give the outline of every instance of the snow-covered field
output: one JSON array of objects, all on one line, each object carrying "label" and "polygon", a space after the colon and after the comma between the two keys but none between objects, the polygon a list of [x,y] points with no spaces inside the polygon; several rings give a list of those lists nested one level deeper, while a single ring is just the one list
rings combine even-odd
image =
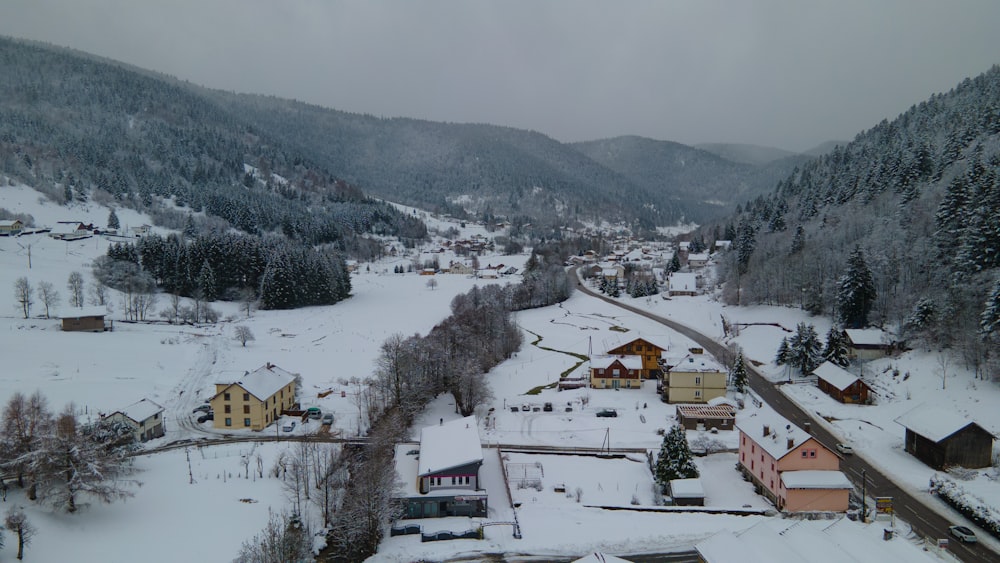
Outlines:
[{"label": "snow-covered field", "polygon": [[[391,273],[396,265],[410,265],[411,255],[362,266],[352,278],[352,298],[334,306],[285,311],[256,311],[248,318],[235,303],[214,303],[225,321],[208,327],[124,323],[114,311],[115,331],[101,334],[61,332],[58,319],[37,318],[44,311],[37,302],[29,319],[23,319],[13,295],[14,280],[25,275],[33,285],[46,280],[64,295],[69,272],[79,271],[90,286],[89,262],[107,250],[108,240],[98,237],[68,243],[34,235],[0,239],[0,288],[8,287],[7,301],[0,299],[0,351],[6,365],[0,377],[0,401],[5,402],[13,392],[42,391],[56,412],[72,401],[84,418],[111,411],[146,397],[164,406],[167,435],[151,445],[215,434],[210,425],[193,422],[191,409],[211,394],[217,381],[227,381],[268,361],[303,376],[302,403],[336,413],[334,431],[350,437],[359,431],[358,411],[349,379],[369,377],[382,342],[391,334],[424,334],[449,314],[450,299],[476,284],[516,282],[471,279],[461,275],[437,275],[432,289],[424,276]],[[270,511],[287,510],[289,503],[277,478],[241,478],[247,444],[190,449],[195,484],[189,482],[185,450],[139,457],[137,479],[143,483],[126,503],[92,506],[73,516],[31,504],[13,487],[6,502],[22,504],[40,531],[27,551],[27,561],[223,561],[234,557],[241,543],[262,529]],[[515,313],[526,339],[522,351],[487,375],[496,398],[479,412],[484,443],[509,444],[659,449],[662,439],[656,431],[672,425],[674,408],[661,402],[651,381],[637,390],[531,390],[557,382],[560,374],[580,362],[575,354],[601,353],[613,339],[643,336],[683,352],[693,343],[655,323],[578,293],[559,306]],[[488,527],[485,541],[460,540],[423,545],[414,536],[387,539],[375,560],[408,561],[422,557],[435,561],[469,553],[506,552],[575,557],[596,550],[618,553],[682,550],[720,530],[742,530],[765,517],[606,511],[592,505],[632,506],[633,494],[641,506],[654,505],[650,473],[644,461],[511,454],[546,467],[544,488],[512,490],[524,538],[514,539],[508,526]],[[891,361],[912,375],[891,404],[855,413],[840,413],[834,403],[793,390],[795,400],[836,417],[836,429],[864,455],[880,454],[877,461],[919,487],[929,473],[910,467],[901,449],[902,430],[890,422],[904,406],[947,397],[990,429],[1000,428],[1000,414],[987,408],[997,399],[994,383],[977,382],[953,367],[946,394],[939,393],[927,358],[905,357]],[[830,323],[789,308],[727,308],[707,297],[664,299],[627,300],[721,339],[721,314],[731,322],[776,322],[789,329],[806,320],[824,335]],[[734,453],[699,458],[709,507],[767,507],[734,470]],[[0,188],[0,207],[32,214],[39,226],[71,219],[104,225],[109,209],[92,204],[66,208],[43,202],[30,188],[4,186]],[[748,326],[736,338],[750,357],[778,376],[770,362],[784,331],[771,326]],[[502,484],[499,455],[487,455],[483,477],[491,494],[491,518],[513,518]],[[413,430],[456,416],[450,397],[441,397],[430,406]],[[258,445],[266,472],[285,445]],[[581,502],[550,490],[555,482],[582,489]],[[244,347],[233,337],[235,325],[248,326],[256,337]],[[119,208],[122,226],[147,224],[149,219]],[[480,261],[522,266],[527,256],[481,257]],[[511,412],[509,406],[539,406],[552,401],[554,412]],[[8,536],[0,558],[12,559],[16,543]],[[596,418],[601,408],[617,408],[618,418]],[[732,432],[712,436],[735,448]],[[433,228],[459,227],[424,216]],[[463,526],[442,519],[427,526]],[[314,432],[316,426],[300,425],[295,433]],[[487,232],[471,224],[462,234]],[[859,416],[869,421],[853,431]],[[446,252],[438,257],[444,265],[451,258]]]}]

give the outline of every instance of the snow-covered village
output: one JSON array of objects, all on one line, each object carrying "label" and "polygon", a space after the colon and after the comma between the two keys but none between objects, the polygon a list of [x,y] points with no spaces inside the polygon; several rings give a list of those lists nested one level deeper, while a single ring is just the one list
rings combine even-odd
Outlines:
[{"label": "snow-covered village", "polygon": [[[25,559],[98,561],[112,544],[116,560],[224,560],[294,517],[318,554],[338,511],[354,509],[353,524],[370,517],[387,528],[370,561],[436,561],[477,559],[570,561],[596,552],[606,561],[642,554],[687,553],[691,561],[949,561],[959,539],[917,531],[907,515],[926,511],[950,523],[971,527],[969,517],[944,501],[956,497],[990,518],[1000,503],[993,449],[998,389],[928,350],[902,350],[880,331],[845,331],[809,374],[776,362],[782,348],[800,352],[802,339],[820,348],[833,323],[793,307],[725,307],[714,294],[713,265],[729,245],[717,244],[695,266],[682,246],[626,241],[607,257],[588,252],[569,261],[581,286],[561,303],[512,314],[521,345],[477,382],[466,382],[464,398],[449,392],[426,398],[402,440],[390,446],[381,474],[343,476],[334,459],[383,437],[372,432],[383,393],[419,393],[413,381],[392,380],[415,344],[407,335],[425,335],[456,309],[456,296],[516,283],[529,255],[500,255],[483,246],[477,270],[503,269],[512,273],[477,275],[469,260],[447,249],[455,243],[437,236],[426,247],[351,266],[351,298],[335,305],[283,311],[259,310],[240,302],[180,303],[216,309],[214,321],[172,321],[172,304],[161,298],[142,321],[129,317],[127,294],[105,287],[104,305],[90,305],[98,283],[83,275],[81,302],[60,289],[116,244],[158,232],[144,215],[118,208],[116,234],[102,234],[111,209],[94,203],[58,206],[23,184],[0,187],[0,207],[29,213],[38,226],[75,225],[72,238],[42,227],[0,237],[1,284],[13,288],[23,279],[35,290],[28,304],[10,299],[5,316],[5,429],[28,409],[69,416],[82,428],[117,421],[130,432],[129,460],[104,476],[81,474],[69,493],[58,482],[40,488],[34,501],[18,470],[5,474],[5,503],[22,514],[33,530]],[[647,261],[659,280],[677,256],[684,266],[651,295],[608,297],[602,292],[631,262]],[[493,240],[482,225],[454,223],[413,209],[437,233],[458,231],[458,240]],[[359,480],[384,506],[344,507],[345,480]],[[18,545],[8,529],[3,557],[12,557]],[[150,529],[175,529],[186,538],[143,533]],[[430,259],[466,268],[419,268]],[[993,549],[997,540],[980,532],[978,540]],[[387,377],[404,389],[383,388]]]},{"label": "snow-covered village", "polygon": [[0,561],[312,563],[886,563],[1000,562],[1000,64],[1000,3],[596,2],[351,2],[8,0],[0,15]]}]

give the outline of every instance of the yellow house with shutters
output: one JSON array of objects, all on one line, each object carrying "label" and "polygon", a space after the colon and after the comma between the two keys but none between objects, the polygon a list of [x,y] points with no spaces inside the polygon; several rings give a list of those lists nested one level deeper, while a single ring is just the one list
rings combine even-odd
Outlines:
[{"label": "yellow house with shutters", "polygon": [[282,411],[292,408],[295,404],[295,376],[270,362],[252,372],[248,372],[238,381],[230,383],[216,383],[216,394],[209,400],[214,414],[214,427],[218,429],[241,429],[262,430],[281,416]]},{"label": "yellow house with shutters", "polygon": [[726,396],[728,374],[714,359],[704,354],[698,354],[692,353],[682,359],[679,363],[668,370],[663,392],[666,397],[668,403],[706,403],[713,398]]}]

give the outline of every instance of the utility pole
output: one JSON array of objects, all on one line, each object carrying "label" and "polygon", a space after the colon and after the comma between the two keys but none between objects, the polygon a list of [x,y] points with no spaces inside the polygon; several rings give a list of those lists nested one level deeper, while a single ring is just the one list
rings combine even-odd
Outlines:
[{"label": "utility pole", "polygon": [[866,470],[862,468],[861,472],[862,480],[862,511],[861,515],[862,523],[866,523]]}]

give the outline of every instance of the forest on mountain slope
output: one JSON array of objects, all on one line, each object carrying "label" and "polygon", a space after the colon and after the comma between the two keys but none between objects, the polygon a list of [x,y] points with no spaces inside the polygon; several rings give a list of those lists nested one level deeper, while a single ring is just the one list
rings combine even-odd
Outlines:
[{"label": "forest on mountain slope", "polygon": [[[981,75],[967,79],[947,93],[936,94],[890,121],[885,120],[830,153],[800,166],[770,194],[750,201],[731,219],[701,228],[695,238],[734,238],[734,244],[724,263],[727,302],[744,304],[777,304],[802,307],[815,314],[830,314],[846,325],[873,325],[885,328],[911,346],[954,351],[982,377],[996,372],[1000,358],[994,349],[1000,336],[1000,67],[996,66]],[[859,323],[856,306],[865,309]],[[859,291],[867,297],[857,302]]]},{"label": "forest on mountain slope", "polygon": [[[699,222],[726,215],[739,202],[768,190],[791,169],[787,164],[741,165],[683,145],[645,139],[625,145],[615,139],[595,144],[616,143],[619,161],[609,161],[583,144],[563,144],[537,132],[482,124],[457,124],[353,114],[279,98],[206,89],[173,78],[74,51],[33,42],[0,38],[0,124],[0,171],[61,199],[108,192],[122,204],[149,212],[159,221],[179,229],[186,209],[204,212],[248,233],[279,231],[308,243],[334,242],[349,249],[357,232],[391,233],[410,240],[422,237],[424,227],[367,198],[366,194],[464,218],[506,217],[518,224],[533,223],[537,231],[585,221],[623,223],[640,230],[685,221]],[[153,205],[157,199],[170,200],[181,212]]]}]

